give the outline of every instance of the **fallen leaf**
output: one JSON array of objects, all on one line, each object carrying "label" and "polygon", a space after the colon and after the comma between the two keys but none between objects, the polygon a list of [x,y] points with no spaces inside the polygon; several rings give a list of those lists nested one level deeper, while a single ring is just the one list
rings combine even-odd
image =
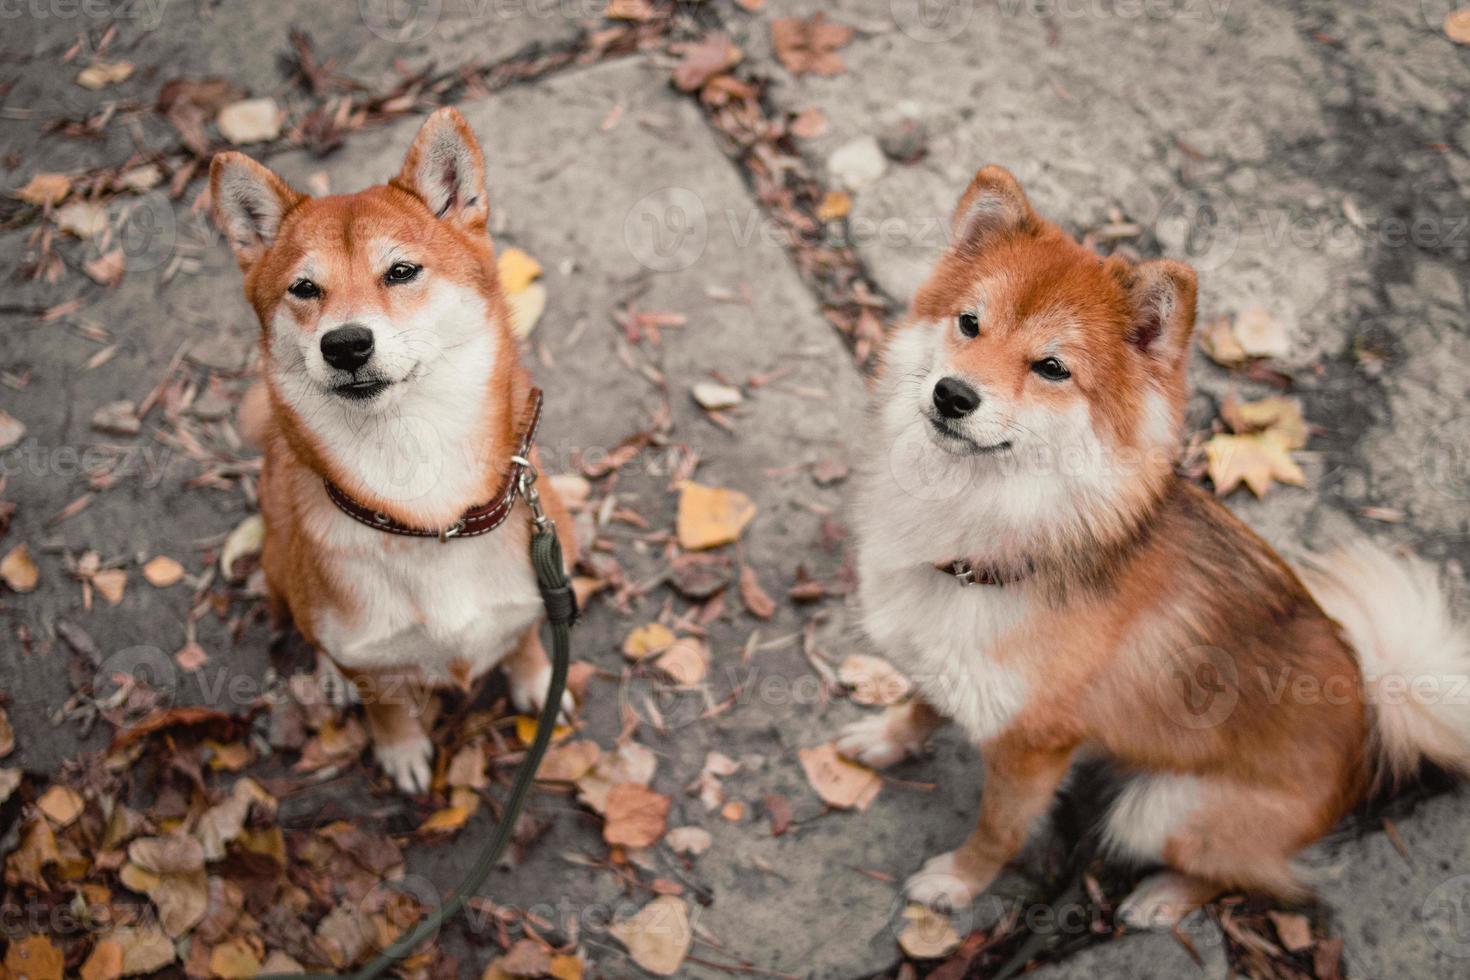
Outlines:
[{"label": "fallen leaf", "polygon": [[473,789],[482,789],[489,785],[485,748],[481,741],[476,740],[458,750],[451,759],[445,774],[445,782],[452,787],[461,787]]},{"label": "fallen leaf", "polygon": [[82,239],[91,239],[107,229],[107,217],[105,209],[95,201],[75,201],[58,209],[53,216],[54,221],[61,230]]},{"label": "fallen leaf", "polygon": [[143,576],[149,584],[159,588],[166,588],[176,584],[182,580],[185,571],[183,565],[171,557],[160,555],[155,557],[145,564],[142,569]]},{"label": "fallen leaf", "polygon": [[827,19],[824,13],[819,12],[808,19],[790,17],[776,18],[771,25],[772,42],[776,55],[784,67],[794,75],[814,74],[828,78],[846,71],[846,65],[835,52],[849,43],[855,34],[852,28]]},{"label": "fallen leaf", "polygon": [[823,802],[830,806],[843,809],[854,808],[864,812],[880,792],[882,782],[877,773],[867,767],[840,757],[831,742],[814,748],[799,750],[798,756],[809,782]]},{"label": "fallen leaf", "polygon": [[231,979],[256,977],[261,971],[262,964],[251,944],[243,937],[235,937],[214,947],[210,952],[209,963],[211,977]]},{"label": "fallen leaf", "polygon": [[127,572],[123,569],[104,569],[93,574],[89,580],[91,584],[104,599],[112,606],[118,605],[124,597],[127,580]]},{"label": "fallen leaf", "polygon": [[4,961],[4,965],[8,975],[16,980],[63,980],[65,958],[61,950],[45,935],[35,934],[11,942]]},{"label": "fallen leaf", "polygon": [[[518,740],[524,745],[528,746],[534,741],[539,723],[535,717],[527,715],[517,715],[515,722],[515,729]],[[554,726],[551,739],[552,744],[560,742],[572,734],[573,730],[569,725],[559,724]]]},{"label": "fallen leaf", "polygon": [[654,654],[663,652],[674,644],[676,637],[668,627],[656,622],[637,627],[629,633],[622,646],[622,652],[627,659],[637,661]]},{"label": "fallen leaf", "polygon": [[1302,914],[1270,910],[1267,914],[1275,926],[1277,934],[1285,948],[1292,952],[1301,952],[1311,948],[1314,944],[1310,921]]},{"label": "fallen leaf", "polygon": [[9,719],[8,714],[4,708],[0,706],[0,759],[10,755],[15,746],[15,739],[13,727]]},{"label": "fallen leaf", "polygon": [[118,980],[123,976],[124,964],[124,951],[122,946],[114,940],[105,938],[98,941],[80,969],[81,980]]},{"label": "fallen leaf", "polygon": [[537,260],[521,249],[510,247],[498,254],[497,268],[502,288],[506,294],[518,293],[529,287],[543,272],[542,266]]},{"label": "fallen leaf", "polygon": [[529,336],[534,330],[544,312],[548,297],[547,289],[543,283],[537,282],[531,284],[521,291],[509,294],[507,298],[511,313],[511,329],[516,336],[523,339]]},{"label": "fallen leaf", "polygon": [[693,637],[685,637],[679,639],[663,654],[655,662],[655,666],[677,684],[684,687],[690,687],[700,684],[706,677],[710,661],[709,649],[703,641]]},{"label": "fallen leaf", "polygon": [[0,562],[0,579],[12,590],[18,593],[28,593],[36,588],[39,577],[38,569],[26,544],[19,544],[10,550]]},{"label": "fallen leaf", "polygon": [[848,465],[840,459],[834,458],[826,458],[813,464],[811,474],[814,481],[820,486],[829,486],[840,482],[846,479],[850,472]]},{"label": "fallen leaf", "polygon": [[201,645],[194,641],[190,641],[174,654],[174,659],[181,669],[190,673],[198,671],[209,661],[208,655]]},{"label": "fallen leaf", "polygon": [[96,90],[125,81],[134,73],[135,67],[132,63],[125,61],[112,62],[102,61],[95,61],[79,73],[76,79],[77,84],[89,89]]},{"label": "fallen leaf", "polygon": [[610,20],[619,20],[635,22],[642,22],[651,19],[655,12],[650,0],[610,0],[604,12],[604,17]]},{"label": "fallen leaf", "polygon": [[368,744],[368,736],[356,718],[348,716],[340,725],[334,721],[329,721],[322,725],[317,734],[303,746],[300,757],[293,767],[297,772],[310,772],[356,758]]},{"label": "fallen leaf", "polygon": [[71,179],[63,173],[38,173],[31,178],[25,186],[13,192],[14,197],[27,203],[40,207],[59,204],[71,190]]},{"label": "fallen leaf", "polygon": [[789,829],[792,821],[792,814],[789,800],[785,797],[777,794],[766,794],[763,799],[770,818],[772,836],[779,837]]},{"label": "fallen leaf", "polygon": [[1233,398],[1227,399],[1222,408],[1222,416],[1235,434],[1247,434],[1252,432],[1269,431],[1276,433],[1287,450],[1301,449],[1307,444],[1308,432],[1302,412],[1301,402],[1297,399],[1273,395],[1253,402],[1238,402]]},{"label": "fallen leaf", "polygon": [[216,123],[222,135],[233,144],[240,145],[274,140],[279,136],[283,115],[273,98],[242,99],[225,106],[219,111]]},{"label": "fallen leaf", "polygon": [[0,409],[0,451],[8,449],[24,437],[26,430],[26,426],[12,415]]},{"label": "fallen leaf", "polygon": [[947,916],[917,903],[910,903],[901,915],[908,921],[898,937],[899,945],[906,954],[916,959],[936,959],[946,955],[959,946],[961,939]]},{"label": "fallen leaf", "polygon": [[855,703],[873,706],[886,706],[896,704],[908,696],[912,688],[910,681],[884,658],[863,654],[855,654],[847,657],[838,667],[838,677],[842,684],[851,689],[851,698]]},{"label": "fallen leaf", "polygon": [[1226,367],[1234,367],[1247,361],[1249,356],[1237,340],[1228,318],[1223,316],[1215,318],[1199,330],[1199,343],[1208,356],[1217,363]]},{"label": "fallen leaf", "polygon": [[542,977],[549,972],[551,965],[549,952],[541,945],[530,939],[522,939],[515,942],[504,956],[497,961],[500,969],[511,977],[534,978]]},{"label": "fallen leaf", "polygon": [[631,918],[613,924],[607,929],[627,950],[634,962],[651,973],[663,976],[673,975],[683,963],[693,938],[689,922],[687,905],[679,897],[663,895],[655,898]]},{"label": "fallen leaf", "polygon": [[459,806],[450,806],[436,811],[421,823],[418,829],[420,833],[432,834],[437,833],[450,833],[458,830],[464,826],[472,812],[469,807]]},{"label": "fallen leaf", "polygon": [[1444,31],[1448,38],[1459,44],[1470,45],[1470,6],[1450,11],[1446,16],[1443,23]]},{"label": "fallen leaf", "polygon": [[264,541],[264,521],[257,513],[246,518],[231,531],[222,548],[220,556],[220,569],[226,579],[236,582],[245,580],[249,573],[249,569],[240,564],[246,560],[258,558]]},{"label": "fallen leaf", "polygon": [[53,785],[37,800],[37,807],[51,822],[58,829],[65,828],[71,824],[81,815],[85,808],[85,800],[73,789],[60,785]]},{"label": "fallen leaf", "polygon": [[741,600],[747,612],[758,619],[769,620],[775,613],[775,603],[762,587],[755,571],[751,566],[745,565],[741,569],[739,584]]},{"label": "fallen leaf", "polygon": [[826,134],[828,127],[828,119],[821,110],[814,108],[808,108],[797,113],[793,118],[788,127],[791,134],[801,139],[814,139]]},{"label": "fallen leaf", "polygon": [[819,203],[816,212],[817,218],[822,221],[831,221],[840,219],[847,216],[850,212],[852,207],[852,198],[846,191],[834,190],[827,192]]},{"label": "fallen leaf", "polygon": [[136,435],[141,431],[141,421],[137,415],[133,402],[126,400],[120,400],[106,404],[95,411],[91,420],[91,426],[98,431],[110,434],[129,436]]},{"label": "fallen leaf", "polygon": [[1289,343],[1284,326],[1262,307],[1253,307],[1239,314],[1236,318],[1232,328],[1234,337],[1246,354],[1253,357],[1285,357],[1289,352]]},{"label": "fallen leaf", "polygon": [[673,73],[673,81],[676,87],[685,92],[699,91],[714,77],[727,71],[742,60],[744,52],[723,33],[713,33],[700,41],[676,45],[673,50],[682,56]]},{"label": "fallen leaf", "polygon": [[578,799],[597,813],[605,813],[609,794],[613,786],[624,783],[649,784],[657,768],[657,757],[651,750],[637,742],[628,741],[601,755],[587,774],[577,780]]},{"label": "fallen leaf", "polygon": [[536,778],[541,781],[574,783],[583,778],[591,769],[601,755],[601,750],[595,742],[588,740],[577,740],[549,749],[536,773]]},{"label": "fallen leaf", "polygon": [[246,777],[237,780],[225,800],[207,810],[200,818],[194,832],[205,860],[212,861],[223,859],[227,853],[227,847],[240,836],[252,811],[274,817],[277,801],[252,779]]},{"label": "fallen leaf", "polygon": [[1305,475],[1291,458],[1286,443],[1275,430],[1246,435],[1216,434],[1205,443],[1208,471],[1218,496],[1225,496],[1243,481],[1258,498],[1264,496],[1274,481],[1299,486],[1306,485]]},{"label": "fallen leaf", "polygon": [[677,517],[677,535],[680,546],[688,550],[695,551],[717,547],[737,540],[744,529],[756,515],[757,507],[749,497],[737,491],[708,486],[685,480],[681,485]]},{"label": "fallen leaf", "polygon": [[123,949],[123,976],[137,976],[152,973],[175,961],[176,953],[174,945],[156,923],[150,923],[135,927],[123,927],[112,930],[106,937]]},{"label": "fallen leaf", "polygon": [[684,826],[669,830],[663,841],[676,853],[698,856],[706,852],[712,844],[712,838],[709,832],[703,828],[695,826]]},{"label": "fallen leaf", "polygon": [[607,798],[603,838],[609,844],[638,848],[652,846],[664,835],[671,799],[637,783],[622,783],[612,787]]},{"label": "fallen leaf", "polygon": [[735,407],[744,402],[744,396],[738,388],[732,386],[710,382],[701,382],[692,386],[691,393],[695,401],[707,411],[719,411]]},{"label": "fallen leaf", "polygon": [[122,883],[133,890],[147,894],[158,910],[160,923],[169,937],[177,938],[187,932],[203,917],[208,905],[208,884],[203,846],[195,838],[178,833],[164,837],[139,838],[128,845],[128,861],[118,874]]},{"label": "fallen leaf", "polygon": [[113,286],[121,280],[125,270],[125,255],[121,247],[117,247],[84,264],[84,270],[89,277],[99,284],[105,286]]}]

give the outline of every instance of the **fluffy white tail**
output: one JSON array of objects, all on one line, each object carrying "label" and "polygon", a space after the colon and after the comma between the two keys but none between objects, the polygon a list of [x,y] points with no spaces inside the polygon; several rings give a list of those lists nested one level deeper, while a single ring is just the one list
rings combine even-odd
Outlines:
[{"label": "fluffy white tail", "polygon": [[1398,557],[1362,540],[1331,554],[1309,560],[1301,570],[1303,580],[1324,611],[1341,625],[1358,656],[1373,714],[1375,762],[1379,781],[1393,784],[1415,774],[1423,758],[1452,771],[1470,775],[1470,632],[1454,621],[1434,568],[1418,557]]}]

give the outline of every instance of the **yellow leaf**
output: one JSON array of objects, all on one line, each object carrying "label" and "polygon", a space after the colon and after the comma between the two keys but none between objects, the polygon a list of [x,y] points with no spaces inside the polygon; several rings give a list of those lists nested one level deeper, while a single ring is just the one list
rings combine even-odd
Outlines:
[{"label": "yellow leaf", "polygon": [[583,962],[578,956],[569,954],[559,954],[551,956],[551,963],[548,975],[556,980],[582,980],[583,974]]},{"label": "yellow leaf", "polygon": [[624,655],[630,660],[636,661],[668,649],[675,641],[675,636],[671,630],[659,623],[650,623],[633,629],[625,639],[622,649]]},{"label": "yellow leaf", "polygon": [[146,925],[114,929],[108,936],[122,948],[124,957],[123,976],[135,976],[154,972],[176,960],[176,951],[173,944],[157,925],[151,923]]},{"label": "yellow leaf", "polygon": [[251,760],[250,748],[244,742],[221,743],[208,739],[203,744],[212,752],[208,762],[211,770],[236,772],[245,767]]},{"label": "yellow leaf", "polygon": [[0,758],[7,756],[13,751],[15,744],[14,729],[4,708],[0,706]]},{"label": "yellow leaf", "polygon": [[497,267],[502,287],[507,295],[513,295],[524,290],[531,285],[533,281],[542,275],[542,267],[538,261],[523,250],[511,247],[501,252],[498,258]]},{"label": "yellow leaf", "polygon": [[511,312],[511,328],[515,336],[524,339],[532,333],[544,312],[547,301],[547,290],[543,283],[533,283],[524,289],[508,296],[508,300]]},{"label": "yellow leaf", "polygon": [[177,561],[171,557],[160,555],[152,559],[143,566],[142,572],[145,579],[148,583],[156,587],[163,588],[174,585],[182,579],[185,571],[183,566]]},{"label": "yellow leaf", "polygon": [[585,776],[600,757],[602,751],[595,742],[588,740],[579,740],[550,748],[537,771],[536,778],[541,781],[558,782],[575,782]]},{"label": "yellow leaf", "polygon": [[214,947],[211,951],[209,962],[211,976],[223,978],[251,978],[260,973],[262,966],[256,952],[244,937],[236,937]]},{"label": "yellow leaf", "polygon": [[817,207],[816,215],[820,221],[831,221],[845,217],[851,211],[852,199],[846,191],[828,191]]},{"label": "yellow leaf", "polygon": [[691,481],[685,481],[681,486],[676,527],[679,544],[687,550],[702,550],[730,543],[738,539],[744,529],[756,515],[757,507],[749,497],[737,491],[702,485]]},{"label": "yellow leaf", "polygon": [[882,786],[880,777],[871,769],[840,757],[832,744],[828,743],[814,748],[799,750],[798,756],[810,784],[824,803],[835,808],[866,810],[877,796]]},{"label": "yellow leaf", "polygon": [[96,61],[79,73],[76,80],[79,85],[88,89],[97,90],[126,80],[134,73],[134,64],[124,61],[114,62]]},{"label": "yellow leaf", "polygon": [[1247,353],[1236,339],[1229,320],[1225,317],[1217,317],[1199,330],[1199,344],[1215,362],[1223,366],[1230,367],[1240,365],[1249,359]]},{"label": "yellow leaf", "polygon": [[80,969],[81,980],[118,980],[123,975],[124,951],[121,945],[110,939],[100,939]]},{"label": "yellow leaf", "polygon": [[1224,496],[1241,483],[1245,483],[1257,497],[1264,496],[1273,481],[1300,486],[1306,485],[1305,475],[1291,458],[1287,447],[1281,436],[1273,431],[1243,435],[1217,434],[1205,444],[1209,473],[1217,495]]},{"label": "yellow leaf", "polygon": [[71,181],[68,176],[58,173],[38,173],[31,178],[25,186],[14,192],[13,196],[25,202],[36,206],[55,205],[64,199],[70,191]]},{"label": "yellow leaf", "polygon": [[447,833],[456,831],[463,827],[472,812],[469,808],[460,806],[451,806],[439,810],[432,814],[422,823],[418,829],[420,833]]},{"label": "yellow leaf", "polygon": [[898,937],[899,944],[905,953],[917,959],[936,959],[946,955],[958,947],[961,938],[953,927],[948,917],[922,905],[910,903],[902,914],[908,922]]},{"label": "yellow leaf", "polygon": [[81,814],[85,807],[84,799],[75,791],[62,785],[53,785],[43,794],[37,802],[38,807],[57,828],[65,828],[75,821]]},{"label": "yellow leaf", "polygon": [[9,551],[0,563],[0,578],[9,588],[18,593],[27,593],[35,589],[39,578],[38,569],[26,544],[20,544]]},{"label": "yellow leaf", "polygon": [[1271,396],[1252,402],[1238,402],[1233,399],[1228,399],[1222,410],[1222,416],[1236,434],[1243,434],[1260,431],[1270,431],[1276,433],[1288,450],[1300,449],[1306,445],[1308,435],[1300,400],[1278,396]]},{"label": "yellow leaf", "polygon": [[692,941],[687,905],[678,897],[665,895],[657,897],[631,918],[611,925],[608,930],[628,951],[634,962],[651,973],[662,976],[674,975],[684,961]]},{"label": "yellow leaf", "polygon": [[[537,728],[537,719],[528,715],[517,715],[515,723],[516,733],[519,740],[528,747],[535,738]],[[570,725],[555,725],[551,740],[553,744],[562,741],[574,731]]]},{"label": "yellow leaf", "polygon": [[5,957],[4,966],[10,977],[29,980],[63,980],[64,955],[47,936],[37,934],[12,942]]}]

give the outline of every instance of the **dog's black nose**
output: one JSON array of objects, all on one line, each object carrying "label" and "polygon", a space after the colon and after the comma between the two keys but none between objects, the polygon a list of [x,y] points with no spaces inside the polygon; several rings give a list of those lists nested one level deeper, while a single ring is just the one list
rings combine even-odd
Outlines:
[{"label": "dog's black nose", "polygon": [[949,419],[956,419],[964,417],[974,411],[980,403],[980,397],[973,387],[961,380],[951,377],[947,377],[940,380],[936,385],[933,396],[934,404],[942,416]]},{"label": "dog's black nose", "polygon": [[367,362],[372,356],[374,345],[373,332],[368,328],[354,323],[327,331],[322,337],[320,345],[323,356],[328,365],[343,370],[354,370]]}]

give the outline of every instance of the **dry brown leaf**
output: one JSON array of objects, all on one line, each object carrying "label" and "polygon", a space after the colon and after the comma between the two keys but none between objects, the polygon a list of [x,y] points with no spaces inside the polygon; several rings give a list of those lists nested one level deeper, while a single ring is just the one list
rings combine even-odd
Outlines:
[{"label": "dry brown leaf", "polygon": [[1443,26],[1444,31],[1448,38],[1459,44],[1470,45],[1470,7],[1464,7],[1449,12],[1444,19]]},{"label": "dry brown leaf", "polygon": [[744,52],[723,33],[713,33],[698,42],[682,44],[676,47],[675,53],[681,54],[681,59],[673,73],[674,84],[682,91],[689,92],[698,91],[712,78],[729,70],[742,60]]},{"label": "dry brown leaf", "polygon": [[745,528],[757,514],[757,507],[749,497],[740,492],[684,481],[681,485],[676,525],[679,544],[687,550],[696,551],[717,547],[737,540]]},{"label": "dry brown leaf", "polygon": [[258,953],[252,944],[244,937],[234,937],[216,946],[210,951],[209,964],[211,976],[228,980],[239,980],[239,978],[253,978],[261,972],[262,966]]},{"label": "dry brown leaf", "polygon": [[847,216],[850,212],[853,204],[851,196],[845,191],[833,190],[827,192],[819,203],[816,212],[817,218],[822,221],[831,221],[840,219]]},{"label": "dry brown leaf", "polygon": [[113,286],[121,280],[125,270],[125,254],[122,248],[117,247],[84,264],[84,270],[89,277],[99,284],[105,286]]},{"label": "dry brown leaf", "polygon": [[241,100],[225,106],[219,111],[216,123],[222,135],[233,144],[238,145],[269,141],[279,137],[283,115],[275,101],[269,97]]},{"label": "dry brown leaf", "polygon": [[917,903],[910,903],[901,914],[907,921],[898,938],[899,945],[907,955],[916,959],[936,959],[946,955],[959,946],[961,939],[947,916]]},{"label": "dry brown leaf", "polygon": [[650,19],[655,15],[655,10],[650,0],[610,0],[604,12],[604,17],[610,20],[619,20],[635,22],[642,22]]},{"label": "dry brown leaf", "polygon": [[788,129],[793,136],[802,139],[815,139],[825,134],[828,129],[828,119],[821,110],[814,108],[808,108],[797,113],[789,124]]},{"label": "dry brown leaf", "polygon": [[74,201],[56,210],[52,218],[59,229],[82,239],[90,239],[106,230],[107,226],[106,209],[95,201]]},{"label": "dry brown leaf", "polygon": [[706,852],[712,844],[712,838],[709,832],[703,828],[695,826],[685,826],[672,829],[664,836],[665,843],[676,853],[698,856]]},{"label": "dry brown leaf", "polygon": [[252,779],[246,777],[238,780],[231,789],[231,794],[222,802],[206,811],[200,818],[194,832],[205,860],[214,861],[226,857],[228,845],[239,837],[252,810],[273,815],[277,805],[276,800]]},{"label": "dry brown leaf", "polygon": [[124,597],[127,581],[127,572],[123,569],[103,569],[93,574],[89,579],[90,583],[103,598],[112,606],[118,605]]},{"label": "dry brown leaf", "polygon": [[630,632],[623,643],[622,652],[627,659],[637,661],[669,649],[675,641],[676,637],[668,627],[656,622],[637,627]]},{"label": "dry brown leaf", "polygon": [[261,551],[264,540],[264,521],[257,513],[246,518],[231,531],[222,547],[220,557],[220,570],[228,581],[244,581]]},{"label": "dry brown leaf", "polygon": [[26,426],[12,415],[0,408],[0,451],[8,449],[23,438],[26,431]]},{"label": "dry brown leaf", "polygon": [[809,782],[823,802],[830,806],[843,809],[855,808],[861,811],[866,810],[878,795],[882,785],[880,777],[871,769],[840,757],[831,742],[814,748],[799,750],[798,756]]},{"label": "dry brown leaf", "polygon": [[196,672],[204,666],[209,660],[208,654],[200,644],[194,641],[188,641],[183,647],[174,654],[174,659],[181,669],[190,673]]},{"label": "dry brown leaf", "polygon": [[1211,359],[1224,367],[1232,367],[1245,363],[1250,357],[1236,339],[1228,317],[1221,316],[1214,319],[1202,327],[1198,333],[1200,345]]},{"label": "dry brown leaf", "polygon": [[141,421],[136,413],[134,404],[127,400],[119,400],[104,405],[95,411],[91,420],[91,427],[103,433],[129,436],[138,434],[141,429]]},{"label": "dry brown leaf", "polygon": [[208,906],[208,884],[203,846],[195,838],[179,834],[164,837],[139,838],[130,844],[127,852],[129,861],[121,870],[118,877],[128,888],[148,895],[158,909],[160,925],[171,938],[182,936],[202,918]]},{"label": "dry brown leaf", "polygon": [[1285,441],[1273,430],[1245,435],[1216,434],[1205,443],[1208,471],[1217,495],[1224,496],[1242,483],[1246,484],[1257,497],[1265,496],[1273,481],[1299,486],[1306,485],[1305,475],[1291,457]]},{"label": "dry brown leaf", "polygon": [[60,862],[61,858],[54,833],[48,821],[39,817],[32,820],[23,835],[19,846],[7,859],[5,876],[7,881],[17,880],[43,892],[49,891],[51,887],[44,874],[44,869]]},{"label": "dry brown leaf", "polygon": [[99,90],[113,84],[121,83],[131,77],[135,69],[133,64],[126,61],[109,62],[100,60],[94,62],[79,73],[75,81],[84,88]]},{"label": "dry brown leaf", "polygon": [[4,961],[4,966],[8,976],[20,980],[63,980],[65,959],[61,950],[46,935],[34,934],[11,942]]},{"label": "dry brown leaf", "polygon": [[883,658],[861,654],[854,654],[846,658],[838,668],[838,677],[842,684],[851,689],[851,699],[858,704],[877,706],[886,706],[896,704],[906,698],[912,689],[910,681]]},{"label": "dry brown leaf", "polygon": [[448,786],[475,789],[485,788],[489,783],[487,772],[487,760],[484,743],[476,740],[460,748],[451,759],[445,775],[445,780]]},{"label": "dry brown leaf", "polygon": [[742,603],[748,613],[758,619],[769,620],[775,613],[775,603],[762,587],[755,571],[751,566],[745,565],[741,568],[739,587]]},{"label": "dry brown leaf", "polygon": [[118,980],[123,976],[124,962],[124,951],[122,946],[114,940],[104,938],[98,941],[80,969],[81,980]]},{"label": "dry brown leaf", "polygon": [[586,776],[601,755],[600,747],[592,740],[577,740],[549,749],[537,771],[536,778],[541,781],[556,782],[576,782]]},{"label": "dry brown leaf", "polygon": [[706,677],[710,661],[709,649],[703,641],[692,637],[685,637],[679,639],[663,654],[655,661],[655,666],[678,685],[688,687],[700,684]]},{"label": "dry brown leaf", "polygon": [[1310,921],[1302,914],[1270,910],[1267,914],[1273,923],[1284,947],[1291,952],[1302,952],[1312,947],[1314,943]]},{"label": "dry brown leaf", "polygon": [[772,42],[776,55],[784,67],[794,75],[813,74],[821,76],[833,76],[846,71],[846,65],[835,52],[849,43],[854,35],[853,28],[827,19],[824,13],[819,12],[808,19],[789,17],[778,18],[771,23]]},{"label": "dry brown leaf", "polygon": [[500,970],[511,977],[534,978],[544,977],[549,971],[551,966],[549,951],[544,947],[532,939],[526,938],[515,942],[504,956],[497,961]]},{"label": "dry brown leaf", "polygon": [[20,544],[10,550],[0,562],[0,579],[12,590],[18,593],[28,593],[36,588],[39,577],[38,569],[26,544]]},{"label": "dry brown leaf", "polygon": [[185,570],[182,564],[170,557],[163,555],[158,555],[145,564],[142,569],[143,576],[149,584],[159,588],[166,588],[176,584],[183,579]]},{"label": "dry brown leaf", "polygon": [[14,730],[7,713],[4,707],[0,707],[0,759],[10,755],[15,746]]},{"label": "dry brown leaf", "polygon": [[687,904],[679,897],[664,895],[654,899],[631,918],[611,925],[608,930],[628,951],[631,958],[643,969],[660,976],[669,976],[676,973],[687,955],[693,936],[689,922]]},{"label": "dry brown leaf", "polygon": [[23,777],[23,771],[18,768],[0,768],[0,804],[4,804],[19,786]]},{"label": "dry brown leaf", "polygon": [[463,827],[473,812],[469,807],[461,806],[449,806],[433,813],[421,823],[418,829],[419,833],[433,834],[454,832]]},{"label": "dry brown leaf", "polygon": [[123,949],[123,976],[137,976],[152,973],[173,962],[177,958],[174,945],[157,924],[150,923],[143,926],[115,928],[107,937]]},{"label": "dry brown leaf", "polygon": [[59,829],[69,826],[82,814],[85,808],[85,802],[80,794],[68,787],[60,785],[52,785],[37,801],[37,808]]},{"label": "dry brown leaf", "polygon": [[603,838],[609,844],[638,848],[652,846],[664,835],[671,799],[637,783],[622,783],[612,787],[607,798]]},{"label": "dry brown leaf", "polygon": [[1262,307],[1253,307],[1237,315],[1232,330],[1235,339],[1247,355],[1254,357],[1285,357],[1289,352],[1289,342],[1284,326]]},{"label": "dry brown leaf", "polygon": [[597,813],[605,813],[609,793],[614,785],[629,783],[647,785],[652,779],[657,767],[657,757],[651,750],[637,742],[627,741],[601,756],[588,773],[576,781],[579,800]]},{"label": "dry brown leaf", "polygon": [[38,173],[31,178],[25,186],[13,192],[14,197],[27,203],[40,207],[59,204],[71,190],[71,179],[63,173]]}]

